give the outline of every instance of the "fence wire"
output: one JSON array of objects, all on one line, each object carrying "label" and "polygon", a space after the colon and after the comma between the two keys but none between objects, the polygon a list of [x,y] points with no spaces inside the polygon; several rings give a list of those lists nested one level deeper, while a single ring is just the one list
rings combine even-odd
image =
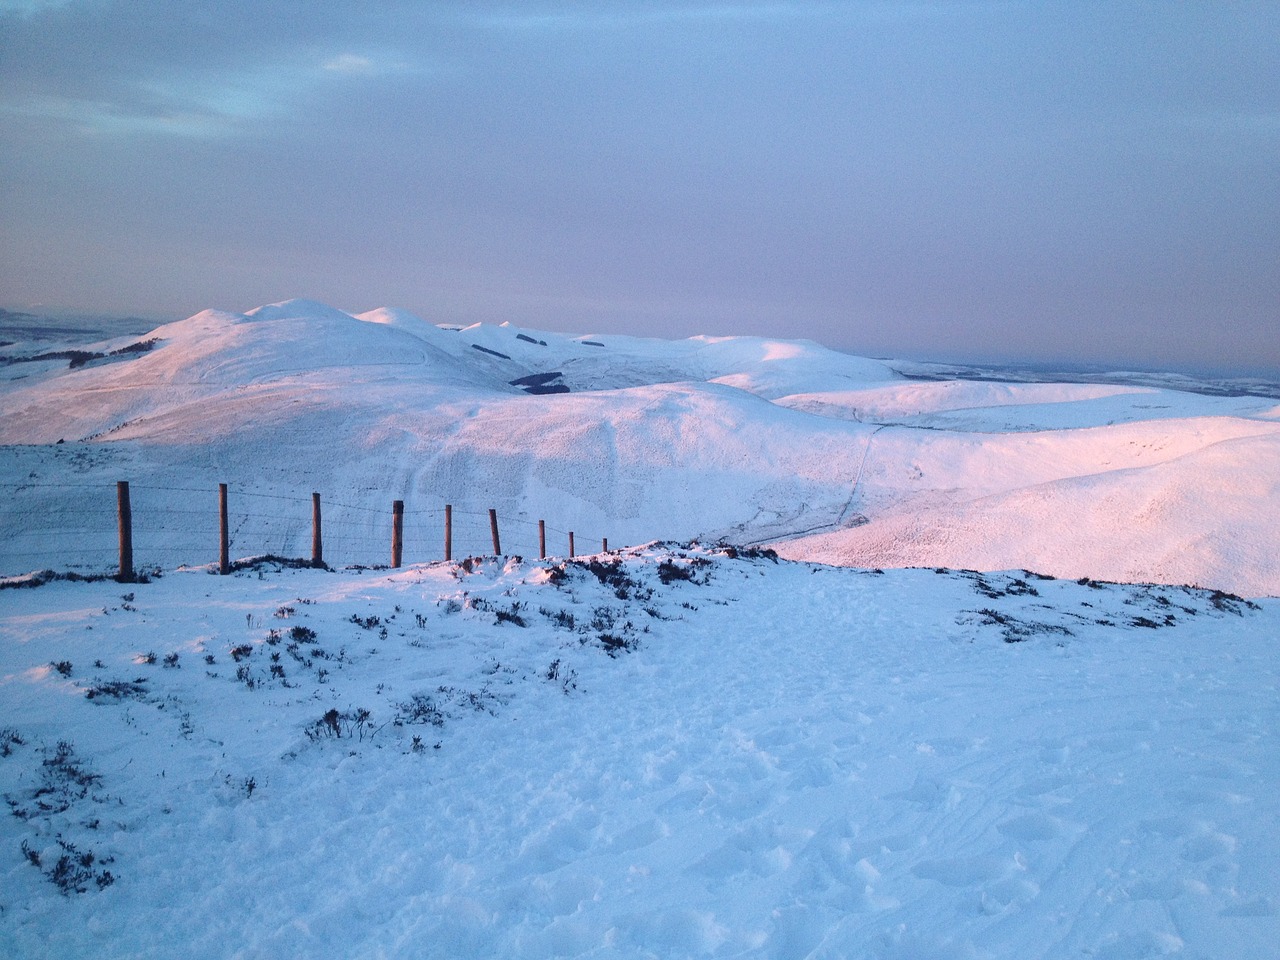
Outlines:
[{"label": "fence wire", "polygon": [[[120,533],[116,484],[17,484],[0,484],[0,576],[13,576],[45,568],[110,574],[118,570]],[[221,555],[218,488],[130,483],[129,492],[133,562],[136,570],[217,564]],[[227,544],[232,561],[267,555],[304,560],[312,559],[312,495],[227,489]],[[391,565],[393,515],[390,499],[385,509],[321,497],[322,560],[331,567]],[[445,559],[446,515],[444,504],[418,505],[406,498],[402,518],[402,564],[427,562]],[[451,507],[451,559],[495,555],[489,510],[462,503]],[[537,558],[542,550],[538,520],[497,511],[500,554]],[[593,532],[570,531],[562,519],[558,525],[542,522],[546,556],[569,556],[592,554],[601,552],[607,541]]]}]

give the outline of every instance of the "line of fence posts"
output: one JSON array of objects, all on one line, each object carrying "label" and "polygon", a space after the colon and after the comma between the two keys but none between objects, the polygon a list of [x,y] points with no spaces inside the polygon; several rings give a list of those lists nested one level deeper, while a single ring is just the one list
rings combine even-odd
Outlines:
[{"label": "line of fence posts", "polygon": [[[119,563],[118,582],[133,583],[136,578],[133,557],[132,534],[132,514],[128,481],[117,481],[117,500]],[[219,546],[219,574],[224,575],[231,573],[228,497],[228,484],[218,483]],[[321,494],[312,492],[312,532],[311,563],[312,567],[324,567],[323,550]],[[394,500],[392,508],[391,568],[402,567],[404,500]],[[444,561],[452,562],[452,504],[444,506]],[[502,556],[497,511],[491,507],[488,512],[494,556]],[[546,559],[546,528],[544,519],[537,520],[539,559]],[[568,557],[575,557],[575,532],[568,531]],[[609,552],[607,537],[602,539],[602,552]]]}]

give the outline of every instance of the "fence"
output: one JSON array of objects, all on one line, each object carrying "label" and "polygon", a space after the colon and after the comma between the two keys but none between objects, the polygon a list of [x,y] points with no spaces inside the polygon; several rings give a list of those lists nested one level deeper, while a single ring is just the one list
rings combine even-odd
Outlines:
[{"label": "fence", "polygon": [[[113,489],[107,484],[62,485],[6,484],[11,517],[5,518],[0,573],[13,574],[56,565],[114,570],[121,581],[134,580],[139,567],[217,564],[220,573],[231,572],[234,557],[275,556],[292,558],[315,565],[390,566],[475,555],[574,556],[576,552],[608,552],[608,540],[550,526],[546,521],[451,504],[423,509],[397,498],[384,508],[326,500],[316,491],[307,496],[232,490],[225,482],[212,489],[147,485],[118,480]],[[23,510],[17,494],[42,494],[34,509]]]}]

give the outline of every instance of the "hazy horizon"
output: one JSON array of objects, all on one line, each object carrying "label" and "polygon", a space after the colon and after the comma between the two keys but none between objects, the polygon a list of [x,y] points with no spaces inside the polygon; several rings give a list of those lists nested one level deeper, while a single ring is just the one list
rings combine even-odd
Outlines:
[{"label": "hazy horizon", "polygon": [[977,362],[1091,364],[1173,370],[1280,371],[1280,73],[1280,6],[1261,2],[1230,4],[919,2],[573,2],[378,3],[308,10],[280,3],[71,0],[0,0],[0,220],[0,302],[20,311],[38,303],[178,319],[210,307],[238,310],[300,296],[357,309],[396,305],[435,322],[507,322],[542,329],[673,337],[740,334],[809,339],[856,354]]},{"label": "hazy horizon", "polygon": [[[1088,376],[1122,375],[1126,373],[1158,375],[1164,373],[1192,378],[1261,380],[1280,388],[1280,369],[1262,366],[1221,368],[1190,364],[1178,366],[1144,365],[1140,362],[1128,363],[1118,360],[1113,363],[1039,357],[1002,359],[996,356],[924,354],[872,354],[801,335],[790,339],[814,340],[831,349],[855,356],[956,369],[961,372],[1019,373],[1066,376],[1073,374]],[[51,329],[83,332],[86,343],[99,334],[101,339],[110,336],[143,335],[158,326],[188,318],[175,316],[145,316],[137,312],[118,313],[41,305],[36,305],[25,311],[0,304],[0,340],[5,330],[16,329],[10,318],[24,313],[37,319],[36,328],[45,320]],[[581,336],[596,334],[596,329],[536,328],[511,320],[513,326]],[[367,308],[339,308],[354,316]],[[619,329],[611,335],[634,335]],[[441,319],[433,322],[451,325],[449,320]],[[224,306],[206,309],[228,310]],[[246,307],[236,313],[254,308]]]}]

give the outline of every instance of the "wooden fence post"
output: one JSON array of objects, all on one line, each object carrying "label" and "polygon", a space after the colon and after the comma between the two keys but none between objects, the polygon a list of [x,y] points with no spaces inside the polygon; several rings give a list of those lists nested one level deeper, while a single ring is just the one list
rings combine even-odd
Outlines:
[{"label": "wooden fence post", "polygon": [[117,481],[117,492],[119,559],[119,573],[117,580],[124,583],[132,583],[136,579],[133,562],[131,509],[128,481]]},{"label": "wooden fence post", "polygon": [[452,560],[452,505],[446,504],[444,510],[444,560],[448,562]]},{"label": "wooden fence post", "polygon": [[573,558],[575,555],[574,536],[574,532],[570,531],[568,534],[569,550],[569,557]]},{"label": "wooden fence post", "polygon": [[538,524],[539,552],[539,559],[546,559],[545,521],[539,519]]},{"label": "wooden fence post", "polygon": [[495,508],[489,508],[489,515],[492,539],[492,543],[495,556],[502,556],[496,512]]},{"label": "wooden fence post", "polygon": [[320,494],[316,492],[312,492],[312,518],[313,530],[311,554],[311,565],[316,568],[324,567],[323,555]]},{"label": "wooden fence post", "polygon": [[393,503],[392,559],[391,564],[392,568],[400,568],[402,559],[402,543],[404,502],[396,499]]},{"label": "wooden fence post", "polygon": [[219,517],[219,575],[226,575],[230,573],[227,487],[227,483],[220,483],[218,489]]},{"label": "wooden fence post", "polygon": [[607,536],[606,538],[602,538],[602,552],[606,554],[609,552]]}]

